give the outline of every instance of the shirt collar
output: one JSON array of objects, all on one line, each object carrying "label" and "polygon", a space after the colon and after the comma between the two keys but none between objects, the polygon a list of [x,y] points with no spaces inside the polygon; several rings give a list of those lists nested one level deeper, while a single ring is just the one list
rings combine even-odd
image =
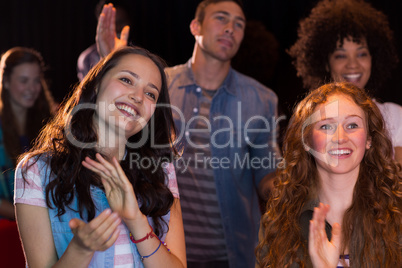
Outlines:
[{"label": "shirt collar", "polygon": [[[237,91],[238,83],[236,83],[235,78],[234,71],[231,66],[228,73],[222,84],[218,90],[218,92],[223,90],[235,96]],[[195,88],[199,87],[196,82],[195,79],[194,74],[191,67],[191,58],[187,61],[186,66],[187,68],[186,73],[186,77],[181,87],[191,86],[195,86]]]}]

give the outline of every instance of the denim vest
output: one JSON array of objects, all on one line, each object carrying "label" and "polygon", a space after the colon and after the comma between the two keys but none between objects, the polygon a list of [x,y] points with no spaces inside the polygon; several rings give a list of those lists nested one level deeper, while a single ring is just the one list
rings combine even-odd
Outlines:
[{"label": "denim vest", "polygon": [[[53,237],[58,259],[63,255],[74,235],[69,226],[69,221],[74,218],[78,218],[82,219],[79,214],[78,201],[76,197],[75,197],[72,202],[69,209],[66,210],[66,213],[61,216],[57,216],[57,211],[52,200],[50,200],[53,208],[48,208],[52,231]],[[115,246],[114,243],[111,247],[104,251],[96,251],[88,267],[105,268],[114,266],[114,252]],[[97,217],[101,212],[110,207],[104,192],[100,189],[96,187],[90,187],[91,195],[96,207],[96,213],[95,217]],[[135,244],[130,242],[132,255],[134,260],[134,267],[144,267],[139,253]],[[50,169],[46,163],[42,159],[37,162],[39,170],[42,170],[41,175],[47,178],[53,179],[55,176],[50,174]],[[166,224],[162,224],[163,228],[163,234],[160,238],[161,240],[165,239],[168,228]],[[170,212],[161,218],[164,222],[169,223],[170,216]],[[149,224],[154,228],[153,219],[148,217]],[[86,218],[86,212],[82,215]],[[129,236],[129,230],[126,235]]]},{"label": "denim vest", "polygon": [[[216,93],[212,100],[209,119],[211,131],[211,141],[210,146],[212,157],[216,159],[224,159],[231,164],[213,169],[217,194],[229,261],[229,268],[237,267],[242,268],[254,267],[255,261],[254,249],[258,242],[259,221],[261,216],[257,192],[257,188],[261,179],[267,174],[276,170],[276,165],[282,159],[276,141],[276,124],[273,124],[277,114],[277,97],[275,93],[253,79],[231,69],[223,83]],[[179,143],[185,151],[187,146],[192,146],[187,138],[188,130],[194,128],[190,123],[199,112],[202,90],[196,83],[191,67],[191,59],[185,64],[165,69],[169,79],[169,92]],[[191,213],[182,210],[184,220],[191,217]],[[176,174],[180,191],[180,171]],[[254,159],[258,163],[263,163],[259,165],[253,164]],[[264,124],[262,118],[266,119],[268,125]],[[182,199],[187,198],[181,193]]]}]

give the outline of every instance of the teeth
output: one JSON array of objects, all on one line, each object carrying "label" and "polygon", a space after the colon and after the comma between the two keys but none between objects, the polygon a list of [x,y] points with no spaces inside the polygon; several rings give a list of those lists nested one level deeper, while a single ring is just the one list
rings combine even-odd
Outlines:
[{"label": "teeth", "polygon": [[121,110],[123,110],[127,112],[133,116],[136,116],[137,114],[134,109],[126,105],[116,105],[117,108]]},{"label": "teeth", "polygon": [[351,150],[332,150],[328,152],[330,153],[328,154],[335,155],[349,155],[351,152]]},{"label": "teeth", "polygon": [[349,75],[344,75],[344,78],[349,79],[356,79],[360,77],[362,75],[360,74],[347,74]]}]

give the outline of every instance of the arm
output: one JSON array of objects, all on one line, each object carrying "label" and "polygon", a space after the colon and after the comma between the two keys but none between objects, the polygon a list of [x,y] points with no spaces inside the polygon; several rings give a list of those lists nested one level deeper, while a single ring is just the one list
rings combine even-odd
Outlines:
[{"label": "arm", "polygon": [[129,35],[130,28],[127,24],[121,31],[120,40],[117,36],[115,28],[115,23],[116,11],[112,3],[109,4],[105,4],[100,15],[98,22],[96,34],[96,42],[98,51],[101,57],[104,57],[114,50],[120,47],[126,46]]},{"label": "arm", "polygon": [[325,268],[337,267],[340,255],[341,237],[341,226],[337,223],[333,224],[332,229],[332,238],[329,242],[325,230],[325,219],[327,214],[329,210],[329,205],[324,205],[320,203],[319,207],[314,208],[313,218],[310,222],[309,233],[309,244],[308,248],[310,257],[314,267]]},{"label": "arm", "polygon": [[[139,240],[147,235],[151,230],[147,217],[141,213],[132,185],[128,180],[117,159],[113,157],[112,164],[105,160],[100,154],[96,154],[96,161],[87,157],[81,164],[85,167],[100,175],[105,191],[107,199],[112,210],[120,216],[135,239]],[[171,254],[164,246],[160,246],[160,241],[154,237],[145,240],[136,244],[138,250],[141,256],[150,256],[142,261],[145,267],[165,267],[170,268],[185,267],[184,232],[181,217],[181,211],[180,206],[176,200],[171,209],[171,217],[169,227],[169,231],[166,238],[166,242],[171,249]]]},{"label": "arm", "polygon": [[57,259],[57,255],[53,240],[53,236],[48,212],[48,208],[23,204],[16,204],[17,222],[27,262],[29,267],[87,267],[91,260],[95,251],[103,251],[112,246],[119,234],[117,227],[120,221],[116,214],[111,212],[110,210],[106,210],[88,224],[78,219],[72,219],[69,224],[74,234],[74,236],[60,260]]}]

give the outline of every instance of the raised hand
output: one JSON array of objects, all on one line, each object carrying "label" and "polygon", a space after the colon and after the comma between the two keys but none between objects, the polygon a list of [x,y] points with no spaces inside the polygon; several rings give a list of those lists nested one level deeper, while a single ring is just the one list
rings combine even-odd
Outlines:
[{"label": "raised hand", "polygon": [[119,39],[117,36],[115,26],[116,15],[116,11],[112,3],[104,5],[98,21],[97,29],[96,34],[96,42],[98,51],[101,57],[104,57],[114,50],[120,47],[128,45],[127,44],[129,33],[130,28],[127,24],[122,30]]},{"label": "raised hand", "polygon": [[98,216],[88,223],[86,223],[81,220],[77,218],[70,220],[69,225],[74,235],[72,241],[72,245],[76,246],[78,250],[85,251],[89,253],[93,253],[95,251],[103,251],[107,249],[114,244],[118,237],[120,233],[119,229],[117,228],[121,221],[121,220],[116,213],[112,213],[110,209],[107,209]]},{"label": "raised hand", "polygon": [[314,267],[324,268],[337,267],[340,255],[341,237],[341,226],[337,223],[333,224],[332,229],[332,238],[330,242],[328,239],[325,230],[325,219],[327,214],[329,210],[329,205],[325,205],[320,202],[319,207],[314,208],[313,218],[310,222],[309,233],[309,253]]},{"label": "raised hand", "polygon": [[138,204],[132,185],[129,181],[116,158],[114,156],[111,163],[106,160],[97,152],[96,157],[97,161],[93,160],[88,157],[82,162],[83,166],[91,170],[99,175],[102,181],[103,186],[104,186],[107,199],[112,210],[118,213],[124,222],[130,221],[134,221],[143,217],[144,216],[140,210]]}]

